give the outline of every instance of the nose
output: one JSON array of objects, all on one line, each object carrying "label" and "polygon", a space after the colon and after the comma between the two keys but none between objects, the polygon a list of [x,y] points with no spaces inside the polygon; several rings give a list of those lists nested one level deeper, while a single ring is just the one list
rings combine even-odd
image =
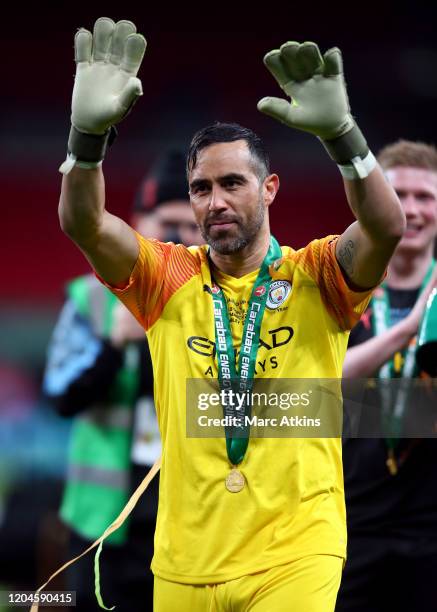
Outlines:
[{"label": "nose", "polygon": [[402,203],[406,216],[411,218],[412,217],[416,216],[418,213],[418,208],[417,201],[413,194],[409,194],[402,198]]},{"label": "nose", "polygon": [[223,190],[218,186],[214,186],[211,190],[209,202],[209,210],[214,211],[223,210],[227,208],[227,204],[225,199]]}]

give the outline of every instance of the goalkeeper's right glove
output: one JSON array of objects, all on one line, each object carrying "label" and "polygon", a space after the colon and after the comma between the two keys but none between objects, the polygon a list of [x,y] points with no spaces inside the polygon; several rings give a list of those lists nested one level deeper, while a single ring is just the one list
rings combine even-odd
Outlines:
[{"label": "goalkeeper's right glove", "polygon": [[68,143],[68,157],[58,170],[64,174],[68,174],[75,164],[87,168],[95,167],[103,161],[108,146],[114,138],[116,133],[114,126],[122,120],[142,93],[141,81],[136,77],[146,49],[146,40],[141,34],[137,34],[135,25],[131,22],[124,20],[114,23],[111,19],[102,17],[95,22],[93,34],[87,30],[81,28],[75,35],[75,59],[77,67],[72,98],[71,128]]}]

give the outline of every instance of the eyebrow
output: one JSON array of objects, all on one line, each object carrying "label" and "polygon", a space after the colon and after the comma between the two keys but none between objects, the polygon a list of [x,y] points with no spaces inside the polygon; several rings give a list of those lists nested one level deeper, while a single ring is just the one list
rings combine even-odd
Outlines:
[{"label": "eyebrow", "polygon": [[421,188],[417,189],[400,188],[395,190],[396,193],[402,195],[408,192],[413,192],[416,197],[418,196],[423,197],[431,197],[435,199],[436,195],[432,189],[424,187]]},{"label": "eyebrow", "polygon": [[[248,182],[247,178],[243,174],[237,173],[228,173],[228,174],[218,177],[218,182],[221,183],[232,180],[244,184]],[[202,185],[206,184],[210,184],[211,180],[199,178],[192,181],[189,186],[190,190]]]},{"label": "eyebrow", "polygon": [[233,180],[238,181],[242,183],[246,183],[248,182],[246,177],[242,174],[238,173],[230,173],[228,174],[218,178],[220,182],[224,182],[228,180]]}]

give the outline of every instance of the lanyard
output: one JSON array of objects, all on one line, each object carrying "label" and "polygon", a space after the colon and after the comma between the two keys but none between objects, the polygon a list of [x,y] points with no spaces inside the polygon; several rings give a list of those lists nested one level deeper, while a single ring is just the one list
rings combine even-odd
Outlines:
[{"label": "lanyard", "polygon": [[[258,275],[253,286],[245,319],[242,338],[237,367],[233,345],[231,327],[224,293],[211,274],[211,291],[213,306],[218,371],[220,390],[233,391],[244,395],[252,390],[262,320],[266,304],[270,282],[269,266],[275,261],[282,256],[281,248],[275,238],[271,235],[269,248],[260,268]],[[249,443],[249,426],[245,424],[250,413],[250,403],[244,402],[243,408],[237,409],[230,395],[220,394],[230,400],[223,403],[223,415],[230,418],[225,420],[233,425],[225,427],[227,455],[232,465],[238,465],[243,459]]]},{"label": "lanyard", "polygon": [[[394,357],[384,364],[378,372],[378,376],[381,381],[380,389],[381,393],[384,428],[389,437],[386,440],[390,462],[394,462],[394,451],[398,443],[402,430],[403,418],[405,414],[409,391],[409,381],[415,374],[415,359],[417,347],[416,338],[413,338],[402,355],[404,361],[400,372],[395,368]],[[390,326],[390,305],[387,287],[384,282],[372,298],[373,314],[373,329],[374,335],[379,335],[385,332]],[[433,271],[436,262],[433,258],[421,284],[419,295],[427,284]],[[392,387],[388,381],[393,378],[400,378],[399,388],[394,399],[392,393]]]}]

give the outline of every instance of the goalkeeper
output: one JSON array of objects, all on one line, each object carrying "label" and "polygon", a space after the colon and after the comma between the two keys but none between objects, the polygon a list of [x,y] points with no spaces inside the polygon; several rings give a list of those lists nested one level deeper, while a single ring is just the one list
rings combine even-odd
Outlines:
[{"label": "goalkeeper", "polygon": [[[193,138],[187,160],[190,199],[197,222],[208,246],[190,248],[140,237],[125,222],[106,211],[102,162],[117,125],[143,91],[137,75],[145,49],[145,41],[130,22],[100,18],[92,33],[80,29],[75,40],[77,70],[72,103],[72,120],[59,209],[61,226],[85,255],[102,281],[127,305],[147,332],[155,376],[155,400],[163,447],[159,505],[152,570],[155,576],[154,605],[156,612],[222,610],[333,612],[346,550],[346,533],[340,438],[265,438],[235,437],[199,439],[186,437],[186,379],[193,378],[218,379],[223,389],[229,372],[242,386],[258,375],[268,378],[340,378],[349,332],[367,306],[373,288],[382,280],[388,262],[405,229],[405,218],[398,199],[383,175],[350,112],[343,76],[341,52],[334,48],[321,55],[316,44],[288,42],[265,56],[265,64],[289,99],[265,98],[258,103],[259,110],[295,129],[303,130],[319,138],[343,176],[347,200],[357,220],[340,235],[317,239],[298,251],[278,244],[270,233],[268,212],[279,187],[279,177],[270,171],[268,158],[260,139],[250,130],[234,124],[219,123],[199,131]],[[273,328],[294,331],[272,348],[265,341]]]}]

